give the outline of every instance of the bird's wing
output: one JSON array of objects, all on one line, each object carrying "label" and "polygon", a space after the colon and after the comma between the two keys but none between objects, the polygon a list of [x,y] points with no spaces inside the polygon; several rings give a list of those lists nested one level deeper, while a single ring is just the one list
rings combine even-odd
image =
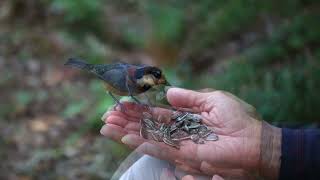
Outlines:
[{"label": "bird's wing", "polygon": [[128,92],[126,84],[127,82],[127,77],[126,79],[127,74],[126,70],[123,68],[114,68],[109,70],[104,72],[104,73],[100,78],[105,81],[108,85],[112,86],[113,88],[118,90],[121,92]]},{"label": "bird's wing", "polygon": [[124,69],[129,65],[125,63],[117,63],[115,64],[98,64],[94,65],[94,69],[91,71],[94,73],[101,76],[106,72],[114,69]]}]

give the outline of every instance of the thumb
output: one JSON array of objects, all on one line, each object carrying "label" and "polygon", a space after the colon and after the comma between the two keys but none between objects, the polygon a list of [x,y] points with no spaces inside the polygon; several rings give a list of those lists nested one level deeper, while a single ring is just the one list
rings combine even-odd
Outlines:
[{"label": "thumb", "polygon": [[183,176],[181,180],[195,180],[195,178],[194,177],[190,175],[185,175],[187,176]]},{"label": "thumb", "polygon": [[214,175],[212,178],[212,180],[224,180],[222,177],[218,175]]},{"label": "thumb", "polygon": [[186,108],[197,108],[202,105],[205,101],[207,96],[207,93],[202,93],[190,90],[179,88],[170,88],[167,92],[167,98],[169,102],[172,106]]},{"label": "thumb", "polygon": [[163,168],[160,176],[160,180],[176,180],[176,178],[172,171],[167,168]]}]

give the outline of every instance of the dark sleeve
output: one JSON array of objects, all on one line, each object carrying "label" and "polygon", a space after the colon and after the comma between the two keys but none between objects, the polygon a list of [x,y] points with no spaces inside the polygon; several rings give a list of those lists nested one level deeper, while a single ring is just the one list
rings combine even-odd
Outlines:
[{"label": "dark sleeve", "polygon": [[296,130],[283,128],[282,131],[281,163],[279,179],[320,179],[320,130],[316,129],[302,129]]}]

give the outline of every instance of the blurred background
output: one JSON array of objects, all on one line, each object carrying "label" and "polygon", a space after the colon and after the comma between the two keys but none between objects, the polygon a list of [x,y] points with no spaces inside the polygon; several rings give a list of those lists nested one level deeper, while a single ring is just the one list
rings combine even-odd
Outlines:
[{"label": "blurred background", "polygon": [[114,101],[105,93],[100,82],[91,75],[63,67],[63,63],[71,56],[81,57],[93,63],[110,63],[120,59],[126,62],[152,64],[163,68],[172,85],[193,89],[212,88],[230,91],[256,107],[263,119],[274,124],[296,127],[316,126],[320,119],[320,3],[316,0],[212,0],[193,1],[163,0],[154,1],[140,0],[126,0],[120,1],[100,0],[0,0],[0,160],[0,179],[109,179],[118,165],[131,150],[98,134],[102,123],[100,117]]}]

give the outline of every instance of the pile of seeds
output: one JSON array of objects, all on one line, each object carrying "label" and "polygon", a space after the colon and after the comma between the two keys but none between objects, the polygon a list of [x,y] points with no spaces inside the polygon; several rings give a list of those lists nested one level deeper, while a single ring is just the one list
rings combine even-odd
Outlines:
[{"label": "pile of seeds", "polygon": [[194,143],[201,144],[205,143],[205,141],[218,141],[218,136],[210,129],[206,125],[202,123],[202,119],[200,115],[194,114],[188,112],[174,111],[170,118],[171,118],[171,122],[167,124],[156,121],[150,113],[146,112],[143,113],[143,117],[141,121],[141,126],[140,135],[147,139],[151,138],[156,141],[163,142],[169,145],[179,149],[180,145],[179,145],[181,141],[186,140],[192,140]]}]

